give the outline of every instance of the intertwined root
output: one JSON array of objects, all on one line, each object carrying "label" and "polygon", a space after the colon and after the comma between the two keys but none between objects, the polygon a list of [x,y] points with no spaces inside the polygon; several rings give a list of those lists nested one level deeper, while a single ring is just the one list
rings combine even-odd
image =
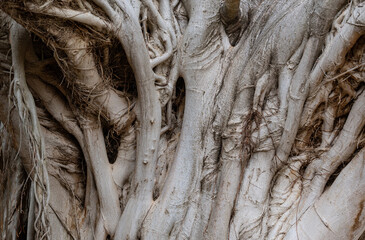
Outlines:
[{"label": "intertwined root", "polygon": [[[347,181],[362,181],[361,171],[349,171],[361,163],[364,145],[364,16],[363,3],[354,2],[343,8],[347,1],[287,1],[248,3],[237,12],[239,1],[225,1],[221,10],[219,1],[181,1],[110,1],[88,1],[43,1],[35,3],[18,1],[1,3],[0,7],[29,31],[14,22],[10,34],[10,46],[6,35],[0,37],[0,74],[3,93],[0,98],[8,107],[0,113],[1,121],[17,147],[22,164],[32,179],[29,210],[29,230],[35,225],[36,236],[52,238],[49,227],[56,229],[59,224],[68,237],[87,239],[114,237],[118,239],[159,238],[222,239],[291,239],[310,227],[310,218],[321,226],[315,236],[330,236],[336,224],[330,210],[348,208],[354,217],[360,204],[361,183],[332,204],[325,205]],[[15,156],[14,176],[0,174],[15,181],[14,191],[4,201],[19,197],[20,160]],[[358,236],[362,228],[341,215],[344,225],[343,238]],[[49,194],[53,192],[62,195],[67,211],[60,213],[62,207],[53,197],[48,205]],[[8,217],[15,228],[18,215]],[[179,76],[186,86],[176,88]],[[0,26],[2,32],[7,32],[5,25]],[[14,204],[7,208],[14,212]],[[7,84],[10,73],[12,84]],[[11,57],[6,53],[11,48]]]}]

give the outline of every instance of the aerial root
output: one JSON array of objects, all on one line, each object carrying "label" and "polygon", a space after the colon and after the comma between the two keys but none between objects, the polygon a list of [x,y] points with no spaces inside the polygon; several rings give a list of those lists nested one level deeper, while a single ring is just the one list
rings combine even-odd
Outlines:
[{"label": "aerial root", "polygon": [[14,21],[11,30],[11,36],[12,58],[14,73],[13,86],[14,102],[18,109],[20,119],[24,126],[25,134],[29,136],[32,150],[33,152],[32,161],[33,167],[32,172],[28,173],[33,177],[34,185],[34,194],[37,205],[34,225],[36,236],[40,238],[44,238],[49,239],[50,227],[48,224],[48,219],[47,212],[49,197],[49,183],[48,174],[45,161],[45,149],[43,136],[42,136],[33,97],[26,83],[24,61],[25,63],[25,54],[31,40],[26,30]]}]

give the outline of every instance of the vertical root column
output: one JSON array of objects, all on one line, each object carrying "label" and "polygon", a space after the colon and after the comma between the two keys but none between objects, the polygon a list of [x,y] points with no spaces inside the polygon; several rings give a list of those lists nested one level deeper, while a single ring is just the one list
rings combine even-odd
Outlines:
[{"label": "vertical root column", "polygon": [[25,134],[30,136],[30,147],[33,152],[31,161],[33,166],[32,170],[30,173],[34,182],[35,199],[37,204],[35,214],[36,214],[34,226],[36,238],[44,238],[49,239],[50,231],[48,223],[47,211],[49,198],[49,185],[48,174],[44,157],[45,151],[44,140],[41,133],[35,105],[33,97],[27,85],[26,81],[24,64],[26,51],[30,44],[31,40],[26,30],[21,26],[14,21],[10,31],[11,37],[12,57],[14,73],[13,86],[13,92],[15,99],[15,103],[18,109],[21,122],[23,123]]},{"label": "vertical root column", "polygon": [[85,140],[85,147],[87,151],[91,169],[94,177],[100,205],[100,210],[101,218],[104,223],[104,227],[109,235],[113,236],[121,213],[118,194],[116,186],[112,177],[112,171],[107,156],[103,133],[97,117],[88,116],[80,120]]},{"label": "vertical root column", "polygon": [[219,164],[220,166],[219,183],[217,197],[215,200],[215,205],[210,217],[205,239],[227,239],[229,232],[229,224],[233,213],[232,211],[234,207],[236,196],[238,192],[242,178],[244,163],[247,159],[249,154],[250,144],[247,140],[251,136],[246,136],[245,129],[247,129],[250,123],[246,120],[249,114],[244,114],[243,117],[240,115],[232,115],[228,123],[227,128],[223,136],[222,147],[222,151]]}]

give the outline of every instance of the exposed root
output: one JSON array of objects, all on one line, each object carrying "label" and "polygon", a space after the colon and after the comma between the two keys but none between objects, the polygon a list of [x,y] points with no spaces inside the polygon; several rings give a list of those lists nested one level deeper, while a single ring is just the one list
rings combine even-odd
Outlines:
[{"label": "exposed root", "polygon": [[30,39],[25,29],[16,23],[14,22],[11,29],[12,60],[13,62],[14,74],[12,94],[14,94],[14,101],[19,113],[20,120],[24,126],[28,126],[30,128],[25,127],[26,133],[31,138],[31,148],[34,153],[31,160],[33,165],[31,172],[27,173],[32,175],[34,183],[35,198],[37,205],[37,210],[34,224],[36,237],[42,239],[44,238],[49,239],[50,235],[49,231],[50,231],[47,218],[47,210],[49,198],[49,188],[48,175],[45,160],[45,149],[43,137],[41,133],[35,105],[33,97],[28,88],[25,77],[24,65],[26,48],[29,46]]},{"label": "exposed root", "polygon": [[[31,38],[18,24],[13,26],[11,39],[12,55],[9,51],[6,23],[0,23],[0,103],[7,103],[0,110],[0,119],[9,134],[23,166],[33,180],[28,214],[28,238],[54,238],[53,231],[49,232],[49,224],[67,237],[85,239],[235,239],[293,239],[310,238],[308,229],[315,224],[314,238],[326,237],[333,238],[338,233],[345,239],[358,237],[363,229],[363,164],[361,160],[365,143],[364,27],[364,3],[355,0],[342,10],[346,0],[304,1],[241,1],[149,0],[40,1],[28,3],[18,0],[0,3],[0,7],[32,33]],[[16,236],[23,216],[14,210],[16,204],[5,207],[0,197],[0,212],[10,223],[8,227],[0,220],[0,226],[7,236]],[[3,197],[8,202],[19,198],[19,174],[6,177],[15,179],[14,193]],[[13,78],[9,100],[3,98],[9,76]],[[47,208],[49,188],[47,174],[53,191],[57,191],[50,199],[52,207]],[[344,230],[337,225],[336,218],[343,220]],[[0,187],[4,174],[0,171]],[[34,51],[27,51],[33,42]],[[47,171],[44,160],[47,153]],[[1,164],[0,169],[9,169]]]}]

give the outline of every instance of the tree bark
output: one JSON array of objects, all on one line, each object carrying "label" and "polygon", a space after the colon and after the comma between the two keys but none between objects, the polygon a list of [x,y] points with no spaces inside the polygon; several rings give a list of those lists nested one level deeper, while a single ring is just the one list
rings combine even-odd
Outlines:
[{"label": "tree bark", "polygon": [[364,191],[365,131],[365,73],[365,11],[364,1],[326,1],[200,0],[131,0],[23,1],[14,0],[0,2],[0,140],[0,218],[1,239],[147,239],[362,239],[365,231]]}]

